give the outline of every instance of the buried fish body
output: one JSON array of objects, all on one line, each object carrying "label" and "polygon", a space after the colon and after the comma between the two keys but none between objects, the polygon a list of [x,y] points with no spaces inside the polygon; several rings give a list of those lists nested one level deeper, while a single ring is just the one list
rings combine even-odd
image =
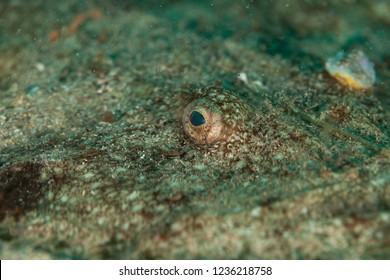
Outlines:
[{"label": "buried fish body", "polygon": [[[200,89],[194,90],[180,111],[180,125],[187,139],[199,149],[209,154],[217,155],[237,161],[251,159],[258,161],[270,161],[293,160],[305,158],[319,157],[311,153],[329,153],[328,144],[334,147],[334,141],[338,138],[349,139],[374,151],[381,151],[381,145],[377,143],[372,143],[357,135],[348,132],[335,125],[312,117],[308,114],[297,109],[291,104],[286,108],[274,108],[269,101],[265,101],[261,108],[255,108],[242,100],[231,92],[222,88],[214,87],[207,87]],[[312,135],[314,126],[326,135],[332,135],[336,137],[324,137],[320,143],[317,135]],[[287,120],[286,111],[291,115]],[[295,120],[291,124],[291,117]]]},{"label": "buried fish body", "polygon": [[263,154],[267,151],[274,150],[276,146],[279,146],[279,135],[275,129],[278,125],[278,121],[274,118],[274,114],[263,116],[257,113],[256,110],[229,91],[222,88],[214,87],[207,87],[200,89],[194,90],[188,99],[180,114],[180,123],[186,137],[199,148],[205,150],[209,153],[217,154],[232,157],[245,154]]}]

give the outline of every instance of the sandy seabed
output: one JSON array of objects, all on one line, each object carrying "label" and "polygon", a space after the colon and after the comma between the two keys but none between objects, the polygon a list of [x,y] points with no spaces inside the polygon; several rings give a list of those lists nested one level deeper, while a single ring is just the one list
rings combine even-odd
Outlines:
[{"label": "sandy seabed", "polygon": [[[61,1],[0,1],[0,259],[389,259],[390,253],[390,1],[384,1],[187,1]],[[249,150],[255,145],[269,147],[266,154],[241,151],[230,157],[209,152],[191,142],[184,134],[178,120],[191,90],[215,85],[229,90],[265,121],[257,126],[262,132],[268,127],[274,132],[258,142],[248,144]],[[363,91],[346,88],[325,71],[325,61],[341,50],[348,50],[361,49],[375,65],[376,81],[371,89]]]}]

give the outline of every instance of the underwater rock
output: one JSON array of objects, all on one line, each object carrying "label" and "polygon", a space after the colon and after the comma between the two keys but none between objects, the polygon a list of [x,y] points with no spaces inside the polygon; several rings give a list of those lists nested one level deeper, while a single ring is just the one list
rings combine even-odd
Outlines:
[{"label": "underwater rock", "polygon": [[348,54],[343,51],[338,53],[333,57],[328,59],[325,66],[329,74],[336,79],[342,84],[352,89],[364,90],[365,89],[370,89],[373,85],[375,81],[375,74],[374,65],[361,50],[354,50]]}]

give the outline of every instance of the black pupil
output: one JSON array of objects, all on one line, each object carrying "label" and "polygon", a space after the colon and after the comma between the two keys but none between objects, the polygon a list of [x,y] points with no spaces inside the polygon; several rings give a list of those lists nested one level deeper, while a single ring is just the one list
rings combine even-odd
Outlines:
[{"label": "black pupil", "polygon": [[197,126],[199,126],[205,123],[206,123],[206,119],[204,117],[201,113],[197,111],[193,111],[190,116],[190,120],[192,125]]}]

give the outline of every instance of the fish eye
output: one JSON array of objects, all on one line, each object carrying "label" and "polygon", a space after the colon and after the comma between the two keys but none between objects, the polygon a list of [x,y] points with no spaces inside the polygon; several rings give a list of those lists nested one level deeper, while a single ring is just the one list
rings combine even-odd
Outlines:
[{"label": "fish eye", "polygon": [[207,99],[203,98],[198,99],[194,100],[187,105],[184,110],[181,121],[182,121],[182,126],[185,133],[195,144],[206,144],[206,145],[214,143],[218,141],[220,137],[223,130],[223,126],[221,118],[221,114],[218,106],[213,102]]},{"label": "fish eye", "polygon": [[195,126],[199,126],[204,124],[206,123],[206,119],[205,118],[200,112],[196,111],[192,111],[191,115],[190,116],[190,120],[191,124]]}]

